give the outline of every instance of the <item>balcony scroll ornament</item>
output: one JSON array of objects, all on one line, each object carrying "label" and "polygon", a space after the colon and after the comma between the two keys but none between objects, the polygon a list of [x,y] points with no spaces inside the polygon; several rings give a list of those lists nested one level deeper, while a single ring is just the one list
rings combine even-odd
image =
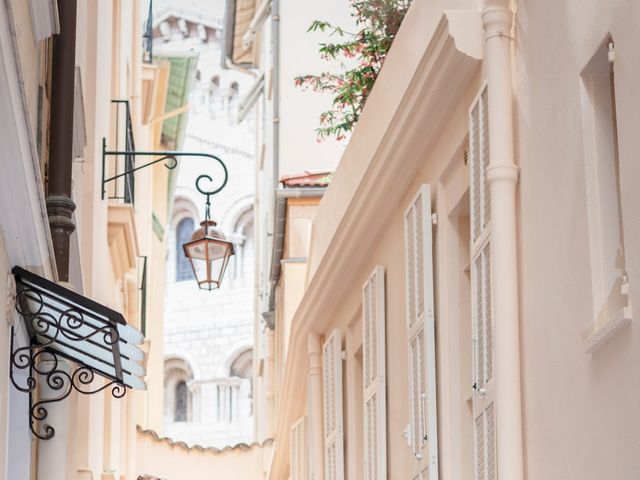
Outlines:
[{"label": "balcony scroll ornament", "polygon": [[[83,394],[93,394],[108,390],[116,398],[124,397],[127,388],[145,389],[143,360],[145,355],[137,345],[144,340],[140,332],[128,325],[120,314],[59,285],[15,266],[13,270],[17,286],[15,309],[23,320],[28,337],[28,345],[19,345],[21,325],[12,326],[11,335],[10,379],[16,389],[29,395],[29,422],[32,433],[43,441],[55,436],[55,427],[48,422],[48,408],[51,404],[65,400],[74,390]],[[104,377],[105,383],[94,382],[97,376]]]}]

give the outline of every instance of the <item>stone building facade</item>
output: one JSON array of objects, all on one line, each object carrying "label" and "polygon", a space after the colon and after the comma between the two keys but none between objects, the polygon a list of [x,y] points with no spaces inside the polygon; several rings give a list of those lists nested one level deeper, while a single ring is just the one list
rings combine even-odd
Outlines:
[{"label": "stone building facade", "polygon": [[[156,15],[157,30],[161,34],[155,41],[159,52],[197,52],[199,56],[190,103],[189,120],[184,137],[184,150],[211,153],[221,158],[229,170],[229,180],[224,190],[212,198],[212,216],[235,245],[235,255],[231,258],[221,289],[211,292],[198,290],[189,262],[184,256],[182,246],[204,218],[205,198],[195,188],[198,175],[209,174],[217,184],[223,171],[209,160],[187,159],[182,161],[177,178],[174,203],[167,234],[167,274],[165,312],[164,434],[177,441],[217,447],[253,441],[253,417],[252,406],[254,283],[254,219],[255,163],[253,151],[253,124],[249,121],[238,125],[234,119],[238,101],[251,84],[251,77],[241,72],[222,69],[220,65],[221,19],[197,18],[183,10],[167,10]],[[198,25],[204,25],[207,33],[204,40]]]}]

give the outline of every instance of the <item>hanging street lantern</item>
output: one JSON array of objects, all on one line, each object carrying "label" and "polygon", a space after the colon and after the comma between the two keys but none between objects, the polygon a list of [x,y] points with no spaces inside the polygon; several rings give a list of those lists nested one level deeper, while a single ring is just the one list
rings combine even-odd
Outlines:
[{"label": "hanging street lantern", "polygon": [[[102,154],[102,188],[101,197],[104,201],[107,192],[106,185],[125,176],[129,185],[133,183],[133,174],[137,171],[164,161],[166,169],[175,169],[180,157],[202,157],[215,160],[222,168],[224,177],[219,187],[210,191],[201,189],[200,182],[204,180],[213,181],[209,175],[200,175],[196,180],[196,187],[199,192],[206,196],[205,220],[200,224],[201,228],[195,231],[190,241],[183,245],[185,255],[189,260],[200,289],[207,290],[213,290],[219,288],[230,257],[234,254],[234,247],[214,221],[210,217],[210,197],[221,191],[226,185],[228,178],[228,171],[223,161],[215,155],[201,152],[163,151],[107,150],[107,142],[103,137]],[[120,156],[131,157],[134,161],[137,156],[161,157],[142,165],[129,167],[113,176],[107,177],[106,159],[111,156]]]},{"label": "hanging street lantern", "polygon": [[228,240],[224,233],[210,217],[210,197],[223,189],[227,182],[228,175],[225,165],[220,161],[224,171],[224,180],[219,188],[209,191],[203,190],[200,185],[201,180],[213,181],[209,175],[200,175],[196,181],[196,189],[206,197],[205,220],[200,223],[201,227],[194,232],[190,241],[183,245],[184,253],[190,262],[199,288],[205,290],[213,290],[219,288],[230,258],[234,253],[234,247],[232,242]]},{"label": "hanging street lantern", "polygon": [[213,290],[219,288],[230,257],[234,254],[234,250],[233,243],[228,240],[220,228],[218,228],[216,222],[207,218],[207,219],[200,223],[201,227],[193,233],[191,240],[183,245],[185,256],[189,259],[196,279],[198,283],[199,288],[205,290]]}]

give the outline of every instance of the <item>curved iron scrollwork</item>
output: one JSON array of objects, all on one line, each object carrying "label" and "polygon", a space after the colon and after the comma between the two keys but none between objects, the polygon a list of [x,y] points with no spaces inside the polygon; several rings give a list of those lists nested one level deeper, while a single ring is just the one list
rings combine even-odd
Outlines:
[{"label": "curved iron scrollwork", "polygon": [[[102,191],[101,198],[104,199],[106,194],[106,184],[117,180],[120,178],[130,176],[137,171],[164,161],[166,168],[172,170],[177,166],[179,158],[184,157],[196,157],[207,158],[215,161],[222,169],[223,177],[219,186],[212,191],[203,191],[201,187],[197,187],[200,192],[206,195],[212,195],[222,190],[227,183],[228,175],[228,171],[226,166],[222,159],[215,155],[209,153],[201,152],[169,151],[136,151],[135,149],[115,150],[108,150],[106,144],[106,139],[103,138],[102,153]],[[136,167],[132,165],[124,170],[123,172],[119,172],[112,176],[107,177],[107,157],[111,156],[121,156],[134,158],[139,157],[158,157],[154,160]],[[212,181],[211,177],[204,175],[208,180]],[[116,102],[126,102],[124,101],[113,101]]]},{"label": "curved iron scrollwork", "polygon": [[15,347],[14,326],[11,330],[10,380],[16,389],[29,394],[30,427],[33,434],[44,441],[55,436],[55,428],[47,422],[49,413],[47,408],[50,404],[64,400],[75,390],[83,394],[94,394],[110,389],[114,398],[122,398],[126,393],[126,387],[122,382],[114,378],[99,386],[92,386],[96,375],[95,371],[88,365],[79,364],[75,366],[65,360],[65,356],[53,347],[57,345],[68,345],[72,342],[86,342],[98,336],[105,346],[113,345],[120,340],[118,330],[109,324],[101,326],[88,322],[81,311],[72,307],[64,310],[58,308],[56,316],[48,312],[56,311],[46,304],[40,292],[28,288],[22,290],[16,297],[16,309],[25,320],[31,343],[23,347]]}]

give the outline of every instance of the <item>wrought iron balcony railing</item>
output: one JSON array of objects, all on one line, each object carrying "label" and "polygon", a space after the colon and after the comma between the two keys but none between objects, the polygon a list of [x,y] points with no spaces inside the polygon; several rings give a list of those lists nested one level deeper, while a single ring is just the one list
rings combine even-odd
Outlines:
[{"label": "wrought iron balcony railing", "polygon": [[149,64],[153,63],[153,0],[149,0],[149,9],[147,18],[145,24],[145,31],[143,35],[143,62]]},{"label": "wrought iron balcony railing", "polygon": [[[132,170],[135,170],[135,156],[131,154],[125,154],[123,155],[115,155],[115,161],[113,166],[107,166],[103,165],[103,172],[106,166],[108,171],[113,172],[116,178],[112,188],[108,193],[108,199],[122,200],[126,204],[134,204],[135,196],[135,179]],[[115,140],[116,150],[121,150],[123,146],[125,152],[135,152],[135,142],[132,123],[130,105],[128,100],[112,100],[111,102],[115,107],[115,117],[116,121],[115,136]]]},{"label": "wrought iron balcony railing", "polygon": [[140,321],[140,331],[146,336],[147,331],[146,319],[147,297],[147,256],[140,256],[138,259],[139,287],[138,286]]}]

